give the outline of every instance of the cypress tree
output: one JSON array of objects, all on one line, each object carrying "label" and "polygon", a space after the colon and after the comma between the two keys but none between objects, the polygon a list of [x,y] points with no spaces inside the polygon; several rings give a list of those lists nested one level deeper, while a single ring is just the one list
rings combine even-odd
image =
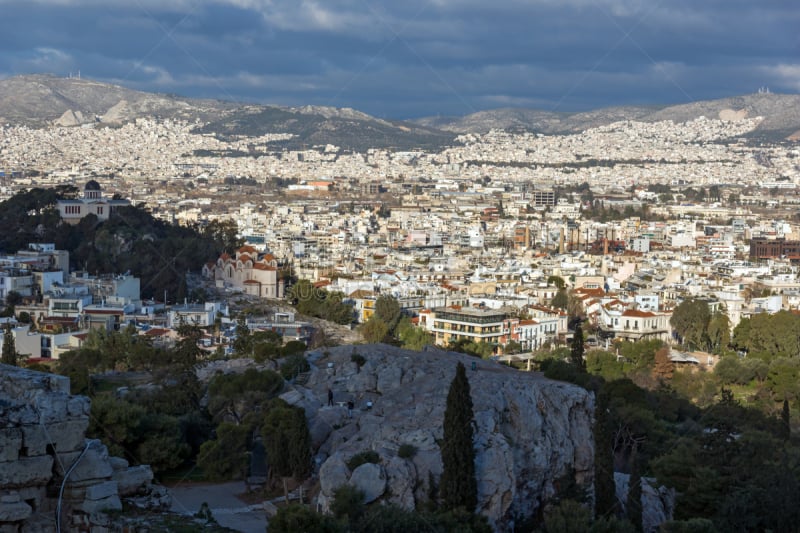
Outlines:
[{"label": "cypress tree", "polygon": [[643,531],[642,520],[642,483],[640,465],[640,461],[637,455],[637,446],[634,444],[633,450],[631,456],[631,470],[629,480],[629,487],[626,505],[626,513],[629,521],[633,524],[637,531]]},{"label": "cypress tree", "polygon": [[608,394],[601,389],[598,393],[596,398],[594,436],[595,442],[594,482],[595,488],[595,509],[597,517],[613,517],[617,501],[614,476],[612,436],[610,426],[608,409],[609,407]]},{"label": "cypress tree", "polygon": [[311,441],[304,410],[290,405],[282,400],[274,400],[263,420],[261,431],[271,475],[281,477],[283,481],[285,497],[288,503],[288,495],[287,478],[303,479],[311,473]]},{"label": "cypress tree", "polygon": [[789,406],[788,399],[784,399],[782,411],[781,416],[781,427],[783,434],[784,439],[788,440],[791,436],[790,417],[790,410]]},{"label": "cypress tree", "polygon": [[18,366],[18,357],[15,346],[15,342],[10,324],[7,324],[3,336],[2,352],[0,355],[0,362],[6,364],[14,366]]},{"label": "cypress tree", "polygon": [[441,450],[443,470],[439,489],[444,510],[452,510],[460,507],[471,513],[475,510],[477,503],[477,483],[475,473],[475,453],[473,443],[473,406],[470,393],[470,388],[464,365],[459,361],[456,370],[456,374],[450,385],[444,418],[444,434]]},{"label": "cypress tree", "polygon": [[581,322],[577,322],[571,346],[571,350],[570,359],[572,364],[580,371],[585,371],[586,369],[584,357],[584,342]]}]

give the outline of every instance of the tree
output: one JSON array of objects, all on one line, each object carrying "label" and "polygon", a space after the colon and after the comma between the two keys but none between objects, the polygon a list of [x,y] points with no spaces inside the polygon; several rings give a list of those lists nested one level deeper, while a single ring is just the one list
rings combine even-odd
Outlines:
[{"label": "tree", "polygon": [[0,362],[8,365],[17,366],[19,362],[18,359],[18,355],[15,346],[15,341],[10,323],[7,322],[3,336],[2,352],[0,356]]},{"label": "tree", "polygon": [[443,469],[439,488],[444,510],[453,510],[460,507],[471,513],[477,505],[477,483],[475,473],[475,452],[473,442],[473,405],[470,393],[470,387],[464,366],[460,361],[456,368],[456,374],[451,382],[447,398],[444,419],[444,432],[441,450]]},{"label": "tree", "polygon": [[695,348],[704,348],[707,344],[707,336],[708,326],[711,316],[707,302],[690,298],[681,302],[674,310],[671,318],[670,323],[675,331],[679,336],[682,343]]},{"label": "tree", "polygon": [[275,397],[282,392],[284,385],[284,380],[279,374],[270,370],[260,371],[250,368],[240,374],[233,373],[216,375],[210,382],[208,388],[208,411],[215,420],[228,420],[238,424],[242,423],[247,413],[259,410],[265,402]]},{"label": "tree", "polygon": [[710,347],[715,353],[719,353],[726,349],[731,342],[730,327],[731,325],[729,317],[723,311],[716,311],[708,323],[707,331]]},{"label": "tree", "polygon": [[232,219],[222,221],[218,220],[214,220],[208,223],[203,230],[203,235],[207,238],[213,240],[218,249],[230,254],[232,254],[245,243],[244,239],[238,236],[238,226],[236,221]]},{"label": "tree", "polygon": [[784,439],[787,440],[791,437],[790,415],[790,411],[788,399],[784,399],[783,404],[781,415],[781,427]]},{"label": "tree", "polygon": [[253,341],[251,333],[246,321],[246,315],[240,315],[237,319],[237,325],[235,329],[236,337],[233,342],[233,347],[238,357],[247,357],[252,355],[253,349]]},{"label": "tree", "polygon": [[582,372],[586,370],[586,363],[584,359],[584,342],[581,322],[577,322],[575,328],[571,346],[570,359],[571,364],[573,365]]},{"label": "tree", "polygon": [[7,293],[6,300],[6,305],[13,309],[22,302],[22,295],[16,291],[12,290]]},{"label": "tree", "polygon": [[595,499],[596,517],[613,516],[616,510],[616,504],[614,472],[614,438],[612,432],[609,409],[610,397],[603,387],[598,393],[595,409],[595,420],[594,433],[596,450],[594,467],[595,481]]},{"label": "tree", "polygon": [[389,327],[383,320],[376,315],[373,315],[367,322],[362,325],[359,329],[365,340],[369,343],[377,343],[384,342],[389,333]]},{"label": "tree", "polygon": [[566,310],[570,318],[576,318],[584,316],[584,309],[582,300],[575,294],[574,290],[570,290],[568,293],[568,298]]},{"label": "tree", "polygon": [[421,351],[425,346],[434,344],[434,339],[431,334],[421,327],[414,326],[408,318],[404,317],[400,321],[397,328],[398,337],[402,344],[403,348],[417,351]]},{"label": "tree", "polygon": [[388,329],[389,335],[394,335],[399,322],[401,318],[401,309],[397,300],[390,295],[380,295],[375,302],[375,315],[385,323]]},{"label": "tree", "polygon": [[626,514],[629,521],[633,524],[637,531],[642,531],[642,483],[641,472],[637,450],[637,446],[635,443],[630,457],[631,465],[631,470],[629,480],[629,487],[626,505]]},{"label": "tree", "polygon": [[246,475],[248,460],[247,447],[251,431],[251,427],[224,422],[216,428],[216,439],[206,441],[201,445],[197,458],[197,464],[202,470],[206,478],[213,480],[223,480],[240,479]]},{"label": "tree", "polygon": [[263,420],[261,433],[267,455],[267,461],[270,467],[270,475],[283,478],[284,494],[288,503],[288,493],[287,478],[303,479],[311,473],[311,439],[306,420],[305,411],[301,408],[292,406],[281,400],[275,399]]},{"label": "tree", "polygon": [[674,372],[674,364],[670,357],[670,349],[668,346],[664,346],[655,353],[655,362],[652,373],[654,378],[660,381],[666,381],[671,380]]},{"label": "tree", "polygon": [[569,305],[569,297],[567,292],[565,288],[560,288],[556,294],[553,298],[550,303],[551,307],[556,308],[562,309],[566,310]]}]

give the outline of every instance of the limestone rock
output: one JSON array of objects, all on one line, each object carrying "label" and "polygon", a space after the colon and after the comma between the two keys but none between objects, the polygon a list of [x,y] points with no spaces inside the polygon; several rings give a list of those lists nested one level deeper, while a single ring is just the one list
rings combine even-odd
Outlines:
[{"label": "limestone rock", "polygon": [[17,461],[11,462],[0,463],[0,487],[6,489],[17,488],[34,485],[44,485],[52,478],[53,456],[40,456],[38,457],[21,457]]},{"label": "limestone rock", "polygon": [[15,461],[19,458],[19,451],[22,446],[22,433],[20,429],[16,428],[7,428],[5,429],[0,429],[0,462]]},{"label": "limestone rock", "polygon": [[118,511],[122,509],[122,504],[118,495],[114,495],[98,500],[85,500],[77,507],[83,512],[90,515],[95,514],[104,513],[108,511]]},{"label": "limestone rock", "polygon": [[[656,488],[657,482],[654,478],[642,478],[642,524],[644,532],[658,532],[661,524],[672,519],[676,500],[676,494],[674,489],[669,489],[663,486]],[[627,501],[630,475],[622,473],[615,472],[614,477],[616,489],[616,496],[623,510]]]},{"label": "limestone rock", "polygon": [[[50,488],[58,486],[66,472],[71,472],[63,495],[67,504],[64,517],[71,530],[92,531],[106,531],[112,524],[105,511],[122,509],[120,494],[138,496],[130,503],[145,509],[161,511],[170,508],[171,498],[165,488],[152,486],[153,474],[148,466],[129,467],[124,459],[109,457],[107,448],[99,441],[85,439],[90,405],[88,398],[69,395],[69,382],[66,378],[0,364],[0,524],[0,533],[7,531],[48,532],[54,530],[50,511],[57,506]],[[46,511],[47,521],[41,518]]]},{"label": "limestone rock", "polygon": [[102,123],[119,123],[124,122],[126,118],[131,113],[127,101],[123,99],[107,110],[107,111],[101,118]]},{"label": "limestone rock", "polygon": [[86,487],[85,496],[86,500],[99,500],[111,497],[112,496],[118,496],[118,484],[114,481],[108,481]]},{"label": "limestone rock", "polygon": [[[52,445],[58,452],[66,452],[82,450],[85,444],[85,433],[88,427],[89,421],[87,417],[43,425],[27,426],[23,428],[23,444],[27,449],[29,455],[45,455],[47,451],[47,446]],[[51,441],[53,435],[58,435],[57,441]]]},{"label": "limestone rock", "polygon": [[5,522],[15,522],[24,520],[31,516],[32,512],[32,508],[27,504],[23,502],[15,502],[13,503],[0,503],[0,523]]},{"label": "limestone rock", "polygon": [[[372,410],[355,409],[352,419],[341,419],[342,426],[332,431],[317,452],[329,456],[320,467],[321,494],[319,500],[323,507],[332,497],[334,489],[348,481],[344,460],[366,449],[377,451],[385,468],[382,491],[380,478],[376,476],[373,493],[391,491],[388,500],[408,508],[427,499],[429,477],[438,482],[442,468],[439,448],[448,386],[455,373],[456,361],[462,361],[468,369],[474,361],[478,370],[468,371],[475,414],[476,475],[479,481],[479,509],[498,530],[512,530],[514,516],[534,516],[542,503],[555,494],[554,481],[574,468],[577,482],[589,487],[593,482],[593,443],[592,428],[594,403],[592,395],[580,387],[546,379],[539,373],[520,372],[501,365],[439,350],[413,352],[385,345],[358,346],[358,351],[367,361],[358,373],[350,361],[352,346],[332,347],[323,362],[326,371],[312,372],[306,385],[314,398],[325,398],[328,387],[348,391],[358,407],[372,400]],[[400,444],[413,444],[418,452],[409,460],[400,460],[396,455]],[[329,407],[318,407],[308,420],[323,419],[330,422]],[[364,470],[376,474],[380,466],[373,465]],[[350,483],[360,482],[363,475],[360,471]],[[319,431],[315,440],[321,439],[324,431]]]},{"label": "limestone rock", "polygon": [[380,465],[371,463],[366,463],[357,467],[353,472],[350,478],[350,484],[364,492],[364,502],[369,503],[374,501],[378,498],[383,495],[386,490],[387,482],[386,474]]},{"label": "limestone rock", "polygon": [[121,496],[130,496],[138,494],[152,483],[154,475],[149,465],[140,465],[121,470],[117,470],[113,472],[113,478],[118,485],[118,491]]},{"label": "limestone rock", "polygon": [[321,488],[324,493],[332,496],[335,490],[340,487],[347,484],[349,480],[349,470],[341,456],[337,456],[328,459],[322,466],[320,472],[320,478]]},{"label": "limestone rock", "polygon": [[172,498],[167,489],[162,486],[151,486],[146,494],[139,496],[125,498],[125,501],[138,508],[156,512],[167,511],[171,509],[172,505]]},{"label": "limestone rock", "polygon": [[413,510],[415,506],[414,486],[413,484],[416,477],[416,471],[413,463],[398,457],[393,457],[388,460],[385,468],[388,486],[391,487],[391,495],[389,499],[390,502],[408,510]]},{"label": "limestone rock", "polygon": [[109,462],[114,472],[117,472],[122,470],[126,470],[129,466],[129,462],[123,458],[117,457],[110,457]]},{"label": "limestone rock", "polygon": [[86,453],[79,451],[67,453],[59,453],[60,462],[57,467],[59,475],[65,475],[61,468],[69,469],[74,463],[75,467],[70,474],[69,479],[70,484],[88,480],[100,480],[112,477],[113,471],[109,462],[109,457],[107,447],[98,441],[92,441]]},{"label": "limestone rock", "polygon": [[77,126],[85,122],[84,114],[80,111],[75,112],[72,110],[66,110],[59,118],[54,121],[54,125],[57,126],[68,127]]}]

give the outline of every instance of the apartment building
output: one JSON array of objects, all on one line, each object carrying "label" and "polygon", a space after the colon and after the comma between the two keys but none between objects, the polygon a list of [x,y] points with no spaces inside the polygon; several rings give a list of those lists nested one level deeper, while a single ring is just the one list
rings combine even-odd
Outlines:
[{"label": "apartment building", "polygon": [[464,308],[456,306],[437,308],[431,311],[431,315],[426,321],[428,328],[433,334],[437,345],[445,346],[451,342],[455,342],[466,339],[472,342],[481,342],[500,345],[507,334],[508,325],[506,313],[496,310],[476,308]]}]

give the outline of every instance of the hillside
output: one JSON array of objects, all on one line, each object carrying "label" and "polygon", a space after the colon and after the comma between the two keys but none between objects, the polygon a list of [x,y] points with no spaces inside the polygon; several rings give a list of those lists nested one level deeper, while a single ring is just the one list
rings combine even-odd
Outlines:
[{"label": "hillside", "polygon": [[461,117],[429,117],[415,120],[419,124],[459,133],[483,133],[493,129],[521,129],[547,134],[560,134],[573,133],[623,120],[650,122],[669,120],[676,122],[688,122],[701,116],[731,120],[748,117],[763,116],[764,120],[752,135],[773,140],[784,139],[800,130],[800,95],[776,94],[751,94],[747,95],[668,106],[622,106],[575,113],[567,113],[538,110],[506,108],[479,112]]},{"label": "hillside", "polygon": [[90,123],[116,125],[147,117],[175,118],[191,122],[198,121],[204,124],[196,131],[224,136],[258,136],[270,133],[292,133],[294,138],[276,145],[276,149],[299,149],[332,144],[347,150],[365,151],[370,148],[391,148],[400,150],[437,149],[450,143],[456,135],[411,123],[381,120],[351,109],[311,106],[293,108],[185,98],[172,95],[148,93],[86,79],[62,78],[50,75],[27,75],[0,80],[0,124],[24,125],[42,128],[49,125],[76,126]]},{"label": "hillside", "polygon": [[174,95],[148,93],[86,79],[62,78],[50,75],[27,75],[0,80],[0,124],[22,124],[34,127],[53,125],[74,126],[92,123],[117,125],[145,117],[174,118],[203,124],[195,131],[228,138],[236,136],[258,136],[270,133],[289,133],[295,135],[292,139],[275,144],[275,149],[298,149],[335,145],[347,150],[364,151],[370,148],[388,148],[398,150],[436,150],[451,144],[456,135],[469,132],[483,133],[492,129],[521,130],[549,134],[568,134],[624,120],[651,122],[666,120],[685,122],[702,116],[730,120],[759,116],[765,118],[750,137],[773,141],[800,137],[800,95],[778,94],[755,94],[666,106],[621,106],[571,113],[519,108],[505,108],[482,111],[461,117],[428,117],[405,122],[379,119],[353,109],[318,106],[285,107],[185,98]]}]

